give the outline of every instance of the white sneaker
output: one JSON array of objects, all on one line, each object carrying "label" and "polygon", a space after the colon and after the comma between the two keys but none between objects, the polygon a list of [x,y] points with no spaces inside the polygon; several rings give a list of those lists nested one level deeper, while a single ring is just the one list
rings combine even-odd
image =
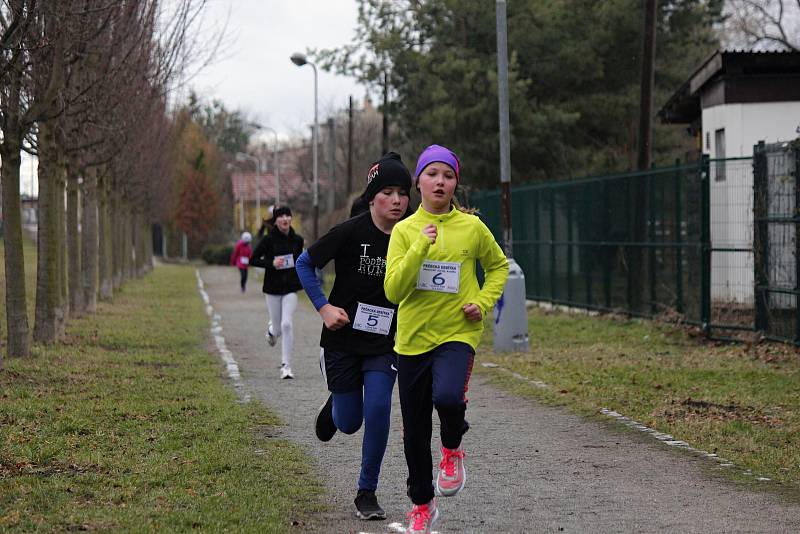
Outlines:
[{"label": "white sneaker", "polygon": [[281,379],[293,379],[294,377],[290,366],[284,364],[281,368]]}]

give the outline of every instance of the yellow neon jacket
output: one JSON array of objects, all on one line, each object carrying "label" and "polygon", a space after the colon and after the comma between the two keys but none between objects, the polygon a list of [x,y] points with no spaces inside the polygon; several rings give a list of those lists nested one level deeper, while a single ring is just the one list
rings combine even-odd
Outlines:
[{"label": "yellow neon jacket", "polygon": [[[483,330],[483,323],[468,321],[462,310],[463,304],[472,303],[478,305],[484,318],[502,293],[508,274],[508,261],[491,232],[478,217],[453,208],[448,214],[437,215],[427,212],[421,205],[415,213],[395,226],[390,237],[384,283],[385,293],[389,301],[398,304],[395,352],[404,355],[416,355],[429,351],[446,342],[457,341],[468,343],[475,351]],[[416,289],[419,272],[424,260],[461,263],[458,294]],[[437,238],[433,245],[420,231],[429,223],[437,226]],[[481,289],[477,283],[475,259],[480,261],[485,273],[485,282]]]}]

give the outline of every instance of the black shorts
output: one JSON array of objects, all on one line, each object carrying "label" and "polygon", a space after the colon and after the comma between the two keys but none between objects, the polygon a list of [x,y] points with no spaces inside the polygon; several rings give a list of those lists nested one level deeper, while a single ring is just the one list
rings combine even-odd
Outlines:
[{"label": "black shorts", "polygon": [[325,379],[329,391],[333,393],[346,393],[363,388],[363,373],[369,371],[378,371],[387,373],[394,377],[397,373],[397,355],[393,352],[376,355],[357,355],[341,351],[322,349],[320,356],[320,368]]}]

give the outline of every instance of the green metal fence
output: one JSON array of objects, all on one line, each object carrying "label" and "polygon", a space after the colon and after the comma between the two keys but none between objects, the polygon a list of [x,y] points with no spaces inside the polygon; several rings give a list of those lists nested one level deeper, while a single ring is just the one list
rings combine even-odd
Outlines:
[{"label": "green metal fence", "polygon": [[800,206],[800,143],[758,144],[754,149],[754,215],[755,227],[754,240],[755,264],[755,314],[756,328],[770,338],[782,340],[790,340],[800,346],[800,315],[797,310],[798,295],[800,295],[800,262],[796,261],[800,253],[800,215],[797,210]]},{"label": "green metal fence", "polygon": [[[512,188],[513,255],[525,273],[527,298],[562,305],[641,316],[676,318],[702,327],[708,335],[727,338],[738,331],[761,330],[769,337],[800,343],[800,317],[797,312],[800,263],[795,261],[800,245],[795,238],[800,222],[795,207],[800,205],[796,173],[798,148],[793,153],[751,158],[703,159],[697,163],[658,168],[646,171],[519,186]],[[478,210],[499,241],[502,236],[499,190],[473,192],[468,199]],[[759,182],[765,188],[759,203]]]},{"label": "green metal fence", "polygon": [[[676,165],[648,171],[521,186],[512,189],[513,254],[526,274],[527,298],[597,310],[616,311],[645,316],[678,313],[698,324],[702,323],[702,300],[697,288],[702,285],[703,227],[703,194],[707,195],[708,161],[704,164]],[[483,191],[470,195],[470,203],[478,208],[497,237],[501,236],[499,191]]]}]

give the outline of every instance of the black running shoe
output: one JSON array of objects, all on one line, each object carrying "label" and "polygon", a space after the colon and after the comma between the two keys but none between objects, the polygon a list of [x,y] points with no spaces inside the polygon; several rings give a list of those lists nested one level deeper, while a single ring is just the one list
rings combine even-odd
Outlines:
[{"label": "black running shoe", "polygon": [[332,407],[333,401],[331,393],[325,402],[320,408],[315,419],[315,432],[318,439],[324,442],[330,441],[335,434],[337,430],[333,420]]},{"label": "black running shoe", "polygon": [[359,490],[354,501],[356,511],[356,515],[359,519],[366,520],[381,520],[386,519],[386,513],[379,505],[374,491],[368,490]]}]

